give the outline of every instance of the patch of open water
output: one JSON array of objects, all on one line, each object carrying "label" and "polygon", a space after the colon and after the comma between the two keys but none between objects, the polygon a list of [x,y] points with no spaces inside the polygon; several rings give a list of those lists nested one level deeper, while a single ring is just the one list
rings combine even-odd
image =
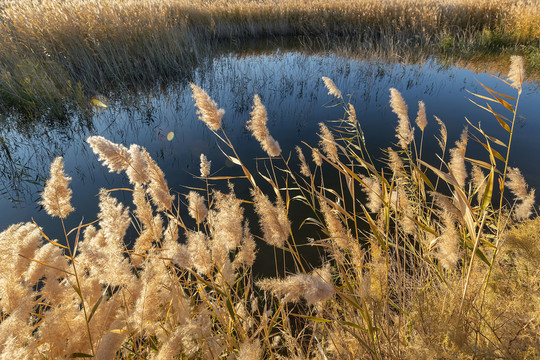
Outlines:
[{"label": "patch of open water", "polygon": [[[410,118],[415,119],[419,99],[426,103],[429,124],[425,131],[423,159],[438,164],[436,154],[440,153],[435,136],[439,134],[439,128],[433,118],[434,114],[444,121],[448,129],[449,146],[452,147],[466,124],[465,116],[476,126],[479,122],[486,132],[506,142],[507,134],[492,116],[469,101],[473,97],[469,92],[486,94],[477,80],[498,92],[516,96],[517,91],[489,74],[445,66],[432,59],[420,64],[386,63],[382,61],[362,61],[331,55],[316,56],[293,52],[277,52],[271,54],[242,56],[232,54],[207,61],[193,73],[189,80],[204,88],[225,112],[223,126],[244,162],[253,168],[264,166],[264,161],[254,159],[265,156],[258,143],[245,128],[251,109],[254,94],[259,94],[268,111],[270,133],[280,144],[285,157],[292,152],[292,163],[295,168],[297,163],[294,147],[304,141],[310,144],[317,144],[318,122],[343,119],[343,108],[335,104],[321,80],[322,76],[330,77],[356,108],[357,116],[365,134],[368,147],[375,158],[382,156],[380,150],[396,141],[394,129],[398,120],[389,105],[389,88],[394,87],[400,91],[408,104]],[[199,157],[202,152],[212,161],[212,170],[217,175],[241,175],[240,169],[228,163],[219,148],[217,139],[197,117],[188,81],[181,79],[174,85],[139,97],[129,106],[111,101],[108,108],[96,111],[89,124],[73,123],[61,128],[36,128],[30,137],[15,128],[2,129],[1,134],[15,164],[24,164],[29,170],[28,178],[47,177],[49,165],[55,156],[64,156],[66,172],[72,177],[73,202],[76,212],[67,218],[67,227],[76,226],[83,217],[86,223],[97,217],[97,194],[100,188],[119,188],[128,186],[124,175],[110,174],[98,161],[85,142],[89,135],[101,135],[112,141],[128,145],[135,143],[145,147],[163,170],[173,191],[184,194],[189,191],[186,186],[203,187],[204,183],[191,175],[199,175]],[[538,84],[526,83],[520,100],[517,123],[510,158],[510,165],[520,167],[531,187],[540,188],[540,166],[536,157],[540,152],[540,92]],[[60,220],[49,218],[37,203],[42,186],[30,183],[18,184],[9,180],[9,170],[6,166],[2,180],[5,194],[0,199],[0,231],[15,223],[34,219],[51,238],[62,238]],[[467,156],[487,161],[487,153],[471,140]],[[237,180],[237,195],[249,199],[245,180]],[[131,195],[126,192],[118,192],[114,195],[130,204]]]}]

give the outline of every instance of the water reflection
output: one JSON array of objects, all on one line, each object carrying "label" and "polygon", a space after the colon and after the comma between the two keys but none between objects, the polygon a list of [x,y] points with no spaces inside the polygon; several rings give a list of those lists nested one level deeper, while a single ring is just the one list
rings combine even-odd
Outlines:
[{"label": "water reflection", "polygon": [[[514,94],[512,89],[489,75],[442,64],[433,59],[414,64],[381,61],[376,59],[356,60],[334,54],[312,55],[281,50],[265,54],[230,54],[203,61],[188,79],[204,88],[225,111],[223,125],[245,163],[256,169],[256,158],[265,156],[258,144],[245,129],[254,93],[259,95],[269,111],[269,130],[279,142],[285,154],[291,153],[301,140],[314,144],[318,141],[316,135],[318,122],[338,119],[343,116],[342,108],[333,102],[320,78],[329,76],[354,105],[370,149],[375,157],[393,142],[396,119],[388,105],[390,86],[399,89],[409,105],[410,116],[414,119],[419,99],[425,102],[430,123],[426,129],[424,145],[425,160],[435,161],[437,148],[434,139],[439,130],[432,119],[435,114],[447,124],[450,144],[457,139],[465,123],[465,116],[475,124],[481,122],[484,130],[493,136],[505,139],[506,133],[489,115],[469,102],[466,90],[482,93],[478,80],[499,92]],[[182,79],[174,84],[116,100],[112,95],[107,108],[95,108],[92,114],[81,115],[66,123],[34,123],[27,129],[7,120],[0,133],[1,164],[3,171],[0,182],[0,230],[13,223],[34,218],[51,237],[61,237],[58,224],[51,221],[36,203],[51,161],[57,156],[64,156],[66,171],[73,177],[72,186],[76,211],[68,220],[68,226],[76,226],[82,218],[93,221],[97,213],[97,194],[100,187],[119,188],[128,184],[122,175],[110,174],[99,163],[84,141],[89,135],[101,135],[113,141],[128,145],[134,143],[144,146],[163,169],[173,190],[181,194],[188,191],[184,186],[202,186],[190,174],[198,172],[200,154],[205,152],[218,175],[240,175],[239,169],[230,166],[222,155],[212,134],[197,118],[187,79]],[[537,139],[540,129],[538,84],[526,84],[520,104],[520,123],[516,130],[510,164],[521,168],[530,184],[536,187],[540,186],[540,167],[529,159],[540,150]],[[468,151],[477,151],[485,159],[483,151],[472,143]],[[248,198],[246,189],[236,187],[240,197]],[[119,193],[128,203],[131,195]]]}]

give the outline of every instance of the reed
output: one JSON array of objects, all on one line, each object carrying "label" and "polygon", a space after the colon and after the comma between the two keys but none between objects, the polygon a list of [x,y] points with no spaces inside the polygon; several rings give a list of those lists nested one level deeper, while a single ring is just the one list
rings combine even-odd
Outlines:
[{"label": "reed", "polygon": [[[495,139],[472,125],[448,152],[445,126],[441,121],[441,164],[425,163],[408,119],[408,107],[395,88],[388,97],[398,117],[397,140],[377,167],[371,159],[354,109],[330,79],[324,81],[345,113],[331,128],[321,123],[321,151],[316,146],[302,145],[314,155],[315,165],[309,164],[298,146],[299,163],[282,153],[269,152],[268,141],[274,141],[265,125],[268,115],[260,98],[255,95],[253,110],[246,126],[260,142],[265,172],[253,173],[240,158],[221,124],[228,119],[203,89],[193,84],[193,97],[200,116],[222,145],[223,154],[240,169],[239,177],[228,177],[229,191],[218,191],[213,184],[225,178],[212,174],[208,160],[201,154],[201,186],[178,198],[173,195],[160,168],[142,147],[118,145],[98,136],[88,138],[89,145],[111,172],[125,172],[133,188],[100,191],[97,220],[64,230],[64,240],[49,239],[35,223],[15,224],[0,234],[0,353],[9,358],[186,359],[238,358],[247,359],[311,358],[315,359],[458,358],[537,358],[540,297],[538,218],[528,219],[534,209],[534,190],[530,190],[518,170],[507,167],[523,78],[522,63],[515,58],[507,82],[518,89],[516,97],[487,90],[477,98],[499,104],[501,108],[485,107],[507,132],[508,139]],[[64,219],[74,211],[70,204],[69,178],[59,157],[51,165],[51,178],[44,191],[42,206],[64,226]],[[286,273],[278,269],[274,278],[257,279],[252,270],[258,248],[263,241],[273,247],[276,258],[287,255],[289,262]],[[310,228],[312,236],[306,244],[288,219],[300,204],[306,213],[303,225]],[[299,246],[317,246],[325,256],[322,267],[314,268],[303,259]],[[469,140],[481,142],[487,150],[485,159],[468,159],[466,147]],[[246,181],[251,190],[251,199],[238,199],[233,183]],[[254,233],[246,218],[252,204],[260,220],[261,233]],[[114,196],[118,190],[132,193],[134,209],[129,209]],[[420,103],[420,127],[432,126],[423,116],[429,104]],[[138,233],[133,244],[126,244],[126,231],[133,226]],[[505,186],[517,199],[512,201],[503,197]]]}]

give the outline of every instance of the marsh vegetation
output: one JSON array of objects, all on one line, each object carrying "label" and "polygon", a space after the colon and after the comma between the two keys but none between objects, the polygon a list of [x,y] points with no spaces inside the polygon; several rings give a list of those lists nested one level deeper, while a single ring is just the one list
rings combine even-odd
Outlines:
[{"label": "marsh vegetation", "polygon": [[[48,167],[48,158],[54,157],[42,193],[31,201],[55,221],[53,230],[32,218],[0,230],[0,353],[2,358],[191,359],[537,359],[540,355],[540,238],[535,193],[515,164],[520,114],[527,96],[525,63],[534,72],[538,62],[540,12],[538,1],[409,0],[405,1],[150,1],[4,1],[0,3],[0,101],[4,113],[0,163],[8,175],[1,190],[10,191],[10,184],[41,183],[43,176],[33,175],[31,167]],[[338,54],[347,64],[336,72],[353,72],[366,88],[351,96],[329,76],[311,78],[293,55],[264,75],[250,63],[231,72],[239,79],[251,70],[261,76],[260,86],[276,84],[267,79],[285,66],[305,71],[300,85],[281,77],[279,106],[301,106],[300,101],[325,96],[321,109],[336,117],[308,125],[298,118],[294,128],[276,126],[268,97],[241,80],[226,88],[222,67],[208,79],[198,68],[210,64],[205,60],[247,46],[257,55],[268,51],[264,43],[321,55],[308,61],[329,62],[327,54]],[[396,70],[377,61],[431,62],[434,54],[443,62],[504,73],[496,87],[479,81],[469,98],[489,116],[480,123],[471,117],[458,135],[444,113],[431,115],[431,98],[454,104],[433,86],[423,83],[431,97],[406,98],[395,87],[410,89],[415,76],[385,77],[385,72],[406,72],[405,65]],[[131,126],[141,141],[150,136],[169,142],[182,135],[186,144],[193,144],[192,130],[175,131],[152,118],[157,101],[128,101],[151,88],[167,90],[178,77],[206,137],[182,152],[152,145],[146,148],[123,133]],[[134,124],[130,116],[100,123],[90,120],[99,109],[115,107],[115,93],[125,94],[119,102],[148,115],[147,125]],[[370,102],[382,98],[393,118],[390,140],[374,123],[378,118],[357,104]],[[171,185],[172,159],[190,153],[189,182]],[[103,175],[110,183],[96,194],[88,194],[85,183]],[[109,172],[79,161],[90,150]],[[430,66],[411,67],[419,79]],[[358,69],[350,62],[361,52],[363,61]],[[71,145],[75,132],[86,150]],[[315,134],[298,140],[302,126]],[[101,135],[120,132],[116,143]],[[13,156],[18,147],[23,148],[20,159]],[[56,158],[56,146],[67,156]],[[176,126],[192,126],[175,118]],[[384,93],[373,84],[384,82]],[[47,137],[40,146],[32,140]],[[108,131],[116,120],[121,126]]]}]

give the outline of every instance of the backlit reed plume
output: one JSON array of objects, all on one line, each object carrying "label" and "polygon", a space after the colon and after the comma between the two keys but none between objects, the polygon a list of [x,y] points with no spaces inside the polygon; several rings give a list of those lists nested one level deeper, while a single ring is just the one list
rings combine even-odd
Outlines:
[{"label": "backlit reed plume", "polygon": [[330,78],[326,77],[322,77],[323,83],[324,81],[325,86],[328,90],[328,94],[331,95],[332,95],[338,98],[342,97],[341,91],[339,90],[335,84]]},{"label": "backlit reed plume", "polygon": [[334,296],[335,292],[334,288],[331,282],[331,272],[329,267],[326,266],[320,269],[317,269],[310,274],[306,274],[302,273],[289,276],[283,279],[264,279],[257,282],[257,285],[263,290],[269,291],[277,297],[281,298],[285,302],[299,302],[301,298],[305,299],[309,306],[326,301],[330,299]]},{"label": "backlit reed plume", "polygon": [[441,120],[436,116],[434,116],[435,120],[436,120],[440,127],[440,135],[437,139],[439,146],[443,152],[445,151],[447,143],[447,129],[443,121]]},{"label": "backlit reed plume", "polygon": [[341,249],[346,250],[350,248],[349,243],[349,235],[347,231],[339,217],[337,210],[332,210],[323,197],[319,197],[320,210],[323,215],[329,234],[331,238]]},{"label": "backlit reed plume", "polygon": [[347,120],[349,122],[353,124],[356,124],[357,122],[356,110],[355,109],[353,105],[354,104],[349,103],[349,108],[347,112],[348,115]]},{"label": "backlit reed plume", "polygon": [[254,202],[255,209],[260,218],[259,222],[263,232],[265,241],[271,245],[279,247],[283,247],[289,236],[290,221],[287,216],[287,211],[284,204],[280,199],[276,199],[275,204],[272,204],[268,197],[260,191],[252,190],[251,192]]},{"label": "backlit reed plume", "polygon": [[398,179],[404,177],[405,175],[404,165],[402,159],[398,153],[390,148],[388,148],[388,163],[389,167],[394,175],[395,178]]},{"label": "backlit reed plume", "polygon": [[247,223],[247,221],[243,229],[243,233],[242,240],[240,244],[239,250],[233,262],[234,269],[241,266],[245,266],[249,267],[253,266],[256,256],[257,250],[255,241]]},{"label": "backlit reed plume", "polygon": [[[151,247],[152,242],[159,240],[160,236],[161,226],[160,222],[157,217],[154,216],[151,205],[147,197],[145,190],[141,185],[134,186],[133,197],[133,202],[136,207],[134,213],[136,216],[139,223],[139,235],[135,241],[135,244],[133,248],[134,252],[138,254],[142,254]],[[134,259],[142,260],[142,258],[136,258]]]},{"label": "backlit reed plume", "polygon": [[[22,257],[33,258],[38,257],[40,250],[37,249],[42,243],[40,228],[33,223],[29,222],[11,225],[7,229],[0,233],[0,261],[2,265],[0,273],[0,308],[3,315],[2,320],[17,309],[23,299],[28,298],[29,294],[27,290],[23,284],[23,280],[28,281],[32,280],[32,285],[40,279],[43,275],[43,267],[39,266],[40,271],[36,273],[37,268],[31,273],[25,275],[25,271],[28,267],[28,260]],[[2,327],[0,327],[0,341],[2,338]],[[2,349],[2,345],[0,342],[0,353]]]},{"label": "backlit reed plume", "polygon": [[201,154],[200,157],[200,169],[201,177],[206,178],[210,175],[211,167],[211,161],[209,161],[205,155],[206,154]]},{"label": "backlit reed plume", "polygon": [[174,197],[170,193],[164,174],[160,168],[150,156],[148,153],[145,153],[148,167],[148,172],[150,180],[148,187],[148,193],[151,195],[152,201],[157,208],[158,211],[171,210]]},{"label": "backlit reed plume", "polygon": [[466,179],[468,175],[467,174],[465,163],[465,155],[468,139],[468,130],[466,126],[463,131],[459,140],[455,143],[456,147],[450,150],[450,159],[449,168],[452,174],[456,180],[458,185],[462,188],[464,188]]},{"label": "backlit reed plume", "polygon": [[436,204],[439,208],[440,210],[444,212],[445,211],[455,218],[459,218],[463,217],[461,212],[448,197],[438,192],[430,191],[429,193],[433,198]]},{"label": "backlit reed plume", "polygon": [[513,87],[517,89],[521,89],[523,82],[525,78],[525,74],[523,58],[520,56],[511,56],[511,63],[509,71],[507,78],[510,83]]},{"label": "backlit reed plume", "polygon": [[[127,229],[131,225],[131,220],[129,214],[129,209],[124,208],[123,204],[109,194],[105,189],[101,189],[99,193],[99,205],[100,211],[98,214],[100,220],[99,225],[108,243],[114,243],[121,244]],[[118,250],[122,251],[122,247],[119,246]]]},{"label": "backlit reed plume", "polygon": [[216,131],[221,128],[221,120],[225,112],[225,110],[217,108],[217,105],[203,89],[196,85],[190,82],[190,84],[193,94],[192,96],[195,101],[195,104],[197,108],[197,114],[199,115],[199,119],[205,123],[210,129]]},{"label": "backlit reed plume", "polygon": [[326,155],[332,162],[337,163],[339,159],[338,155],[338,151],[334,137],[332,133],[324,123],[320,122],[319,124],[321,133],[319,135],[321,139],[320,143],[319,143]]},{"label": "backlit reed plume", "polygon": [[124,170],[128,169],[131,162],[131,158],[129,150],[123,145],[114,143],[101,136],[89,136],[87,141],[94,153],[98,155],[98,159],[103,162],[103,164],[107,166],[111,172],[119,173]]},{"label": "backlit reed plume", "polygon": [[535,189],[527,190],[528,187],[519,169],[517,168],[509,168],[508,171],[506,185],[514,195],[520,203],[516,205],[515,210],[515,215],[518,220],[522,220],[528,218],[532,213],[533,206],[535,202]]},{"label": "backlit reed plume", "polygon": [[318,149],[314,148],[312,150],[312,158],[314,163],[318,166],[322,166],[323,162],[322,156],[321,155]]},{"label": "backlit reed plume", "polygon": [[70,203],[72,194],[72,190],[68,187],[71,177],[68,177],[64,172],[64,168],[62,157],[57,157],[51,165],[50,172],[50,177],[46,184],[42,194],[42,200],[40,203],[45,209],[47,213],[52,216],[56,216],[62,219],[66,218],[74,209]]},{"label": "backlit reed plume", "polygon": [[206,235],[200,232],[187,231],[187,246],[190,257],[191,262],[196,271],[203,275],[208,273],[212,266],[212,257],[211,252],[209,248],[209,241]]},{"label": "backlit reed plume", "polygon": [[258,94],[254,95],[254,103],[252,108],[251,117],[247,124],[247,128],[251,131],[253,135],[259,142],[264,151],[271,157],[278,156],[281,154],[281,149],[278,142],[270,135],[267,126],[268,117],[266,108],[262,103]]},{"label": "backlit reed plume", "polygon": [[445,269],[450,270],[455,269],[459,258],[459,234],[455,226],[454,218],[448,211],[443,211],[442,215],[444,226],[437,242],[437,257],[440,263]]},{"label": "backlit reed plume", "polygon": [[419,107],[416,119],[415,120],[416,125],[420,128],[419,129],[423,132],[425,128],[427,125],[427,121],[426,114],[425,105],[423,101],[419,101],[418,105]]},{"label": "backlit reed plume", "polygon": [[208,213],[208,210],[205,204],[204,197],[194,191],[190,191],[187,196],[188,202],[188,208],[189,214],[192,218],[196,220],[197,224],[201,223],[206,217]]},{"label": "backlit reed plume", "polygon": [[220,192],[216,192],[214,196],[214,202],[213,209],[209,215],[209,221],[212,236],[219,246],[228,251],[232,250],[238,247],[243,235],[243,227],[242,222],[244,218],[244,210],[242,206],[242,200],[238,199],[231,186],[230,192],[227,194]]},{"label": "backlit reed plume", "polygon": [[381,209],[382,205],[382,193],[380,180],[376,176],[372,175],[371,177],[361,177],[362,181],[363,181],[362,185],[362,189],[368,197],[368,201],[366,205],[369,210],[376,213]]},{"label": "backlit reed plume", "polygon": [[146,150],[142,147],[136,144],[132,144],[129,149],[130,159],[130,164],[126,170],[126,174],[128,177],[131,184],[147,184],[150,180],[148,170],[148,164],[146,160],[147,158]]},{"label": "backlit reed plume", "polygon": [[307,163],[304,155],[300,147],[298,146],[295,147],[298,157],[300,161],[300,170],[301,174],[307,177],[311,177],[311,172],[309,167]]},{"label": "backlit reed plume", "polygon": [[400,147],[404,149],[408,146],[413,139],[413,129],[411,129],[410,123],[408,115],[408,108],[400,92],[394,88],[390,88],[390,103],[392,110],[398,117],[398,125],[395,130],[396,130],[396,136],[398,140]]}]

